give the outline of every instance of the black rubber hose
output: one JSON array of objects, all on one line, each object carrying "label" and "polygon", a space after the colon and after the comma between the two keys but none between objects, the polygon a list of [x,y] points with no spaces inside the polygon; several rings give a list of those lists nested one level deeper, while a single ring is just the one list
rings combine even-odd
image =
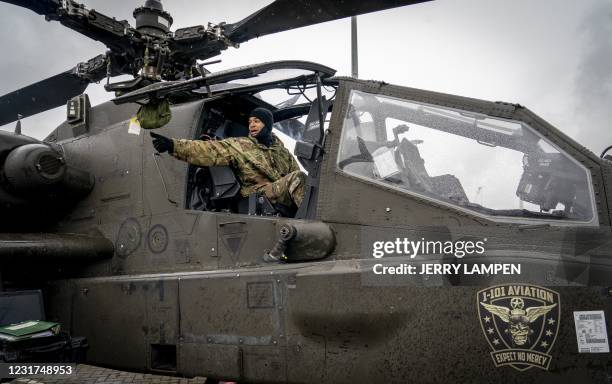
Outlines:
[{"label": "black rubber hose", "polygon": [[600,156],[600,158],[604,158],[604,156],[606,153],[607,152],[611,149],[612,149],[612,145],[609,146],[605,149],[603,151]]}]

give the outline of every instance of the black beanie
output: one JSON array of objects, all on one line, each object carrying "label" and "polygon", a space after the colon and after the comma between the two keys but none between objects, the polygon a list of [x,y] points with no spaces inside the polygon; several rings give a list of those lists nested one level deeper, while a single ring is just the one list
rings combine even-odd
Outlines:
[{"label": "black beanie", "polygon": [[273,115],[271,111],[265,108],[256,108],[250,113],[249,117],[255,117],[259,119],[264,125],[261,131],[255,137],[259,143],[263,144],[268,147],[272,144],[273,140],[272,133],[272,127],[274,122]]}]

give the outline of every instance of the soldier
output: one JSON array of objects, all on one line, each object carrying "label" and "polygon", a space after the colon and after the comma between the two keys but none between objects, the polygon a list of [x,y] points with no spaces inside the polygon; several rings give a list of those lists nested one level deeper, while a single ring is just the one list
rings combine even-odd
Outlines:
[{"label": "soldier", "polygon": [[168,152],[176,158],[197,166],[217,166],[228,165],[232,166],[241,184],[240,194],[244,197],[248,196],[253,192],[264,194],[273,203],[291,207],[293,203],[299,207],[304,197],[305,174],[301,172],[295,159],[278,138],[272,133],[273,117],[272,113],[264,108],[256,108],[251,113],[249,119],[249,137],[228,138],[220,141],[208,141],[173,139],[151,132],[155,149],[160,153]]}]

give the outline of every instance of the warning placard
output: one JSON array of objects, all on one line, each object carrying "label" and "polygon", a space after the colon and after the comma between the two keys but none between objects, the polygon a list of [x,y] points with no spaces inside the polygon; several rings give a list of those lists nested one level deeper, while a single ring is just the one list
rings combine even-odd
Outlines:
[{"label": "warning placard", "polygon": [[574,316],[578,348],[579,353],[608,353],[610,352],[605,319],[605,315],[603,310],[597,311],[575,311]]}]

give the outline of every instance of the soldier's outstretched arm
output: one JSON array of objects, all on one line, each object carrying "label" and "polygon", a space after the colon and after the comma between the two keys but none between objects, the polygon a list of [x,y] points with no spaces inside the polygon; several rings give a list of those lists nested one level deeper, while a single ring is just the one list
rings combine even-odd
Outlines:
[{"label": "soldier's outstretched arm", "polygon": [[233,158],[229,143],[223,140],[219,141],[205,141],[195,140],[173,139],[173,151],[170,152],[172,156],[197,166],[214,166],[231,165],[233,162]]}]

